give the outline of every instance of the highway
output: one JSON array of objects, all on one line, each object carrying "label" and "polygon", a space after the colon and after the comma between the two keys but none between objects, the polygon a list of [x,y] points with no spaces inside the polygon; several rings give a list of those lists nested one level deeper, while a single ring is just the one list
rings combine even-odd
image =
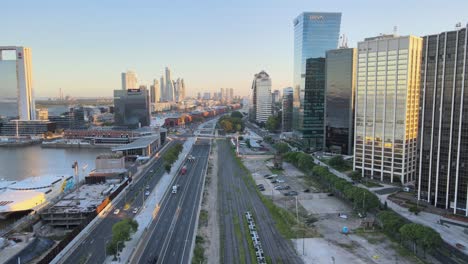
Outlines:
[{"label": "highway", "polygon": [[[164,173],[164,167],[162,158],[158,158],[152,165],[148,166],[136,182],[131,182],[132,185],[123,190],[126,194],[124,199],[122,199],[113,207],[116,209],[120,209],[120,213],[116,215],[112,211],[87,234],[87,238],[76,248],[73,251],[66,259],[62,259],[59,263],[75,264],[78,263],[103,263],[106,256],[106,243],[111,240],[112,234],[112,225],[125,218],[134,218],[132,211],[135,207],[141,208],[146,197],[144,194],[146,185],[149,185],[151,191],[154,188]],[[178,141],[170,141],[165,149],[160,153],[160,157],[164,154],[167,149]],[[131,207],[127,210],[123,210],[126,201],[131,201]]]},{"label": "highway", "polygon": [[142,238],[143,241],[137,249],[131,263],[189,263],[192,249],[193,238],[197,228],[196,223],[202,191],[203,182],[207,164],[210,149],[209,140],[199,140],[194,144],[190,155],[195,157],[195,161],[186,161],[187,171],[186,175],[177,174],[172,185],[179,185],[178,193],[174,194],[168,191],[163,198],[157,215]]}]

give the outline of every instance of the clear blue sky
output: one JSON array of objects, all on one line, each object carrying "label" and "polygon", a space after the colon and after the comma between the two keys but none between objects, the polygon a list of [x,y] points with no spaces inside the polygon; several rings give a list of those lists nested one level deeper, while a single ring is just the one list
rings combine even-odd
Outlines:
[{"label": "clear blue sky", "polygon": [[221,87],[233,87],[236,94],[247,95],[254,74],[265,69],[272,77],[273,89],[279,89],[292,85],[293,29],[292,21],[300,13],[306,11],[342,12],[341,32],[347,34],[351,48],[364,38],[382,33],[391,33],[394,25],[398,26],[399,35],[425,35],[453,29],[456,22],[468,23],[468,0],[389,0],[385,1],[369,0],[279,0],[195,1],[191,0],[155,1],[83,0],[74,2],[45,0],[37,1],[15,0],[1,4],[0,26],[0,45],[24,45],[32,48],[35,92],[37,96],[57,96],[60,87],[67,94],[74,96],[112,96],[112,89],[120,89],[120,72],[130,69],[135,70],[144,84],[162,75],[165,66],[170,66],[174,77],[184,77],[189,94],[207,90],[212,91]]}]

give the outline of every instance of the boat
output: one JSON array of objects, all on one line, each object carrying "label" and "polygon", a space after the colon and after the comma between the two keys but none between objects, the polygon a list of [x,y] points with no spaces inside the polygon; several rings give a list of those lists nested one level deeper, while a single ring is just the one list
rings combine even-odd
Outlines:
[{"label": "boat", "polygon": [[46,205],[59,195],[73,188],[74,184],[73,176],[38,176],[19,181],[0,181],[0,219],[6,219],[10,215],[14,213],[28,213],[32,211],[36,211]]}]

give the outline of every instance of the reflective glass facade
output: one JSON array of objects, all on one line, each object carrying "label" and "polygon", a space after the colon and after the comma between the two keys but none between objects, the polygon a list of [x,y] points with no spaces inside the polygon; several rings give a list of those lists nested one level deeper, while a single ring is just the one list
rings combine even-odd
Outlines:
[{"label": "reflective glass facade", "polygon": [[467,195],[468,185],[468,80],[467,50],[468,48],[466,28],[424,37],[422,61],[421,88],[421,100],[419,131],[419,142],[418,199],[425,200],[437,207],[448,209],[458,214],[468,215],[468,199]]},{"label": "reflective glass facade", "polygon": [[325,125],[324,123],[325,111],[324,107],[325,103],[325,58],[311,58],[306,61],[305,85],[304,102],[303,106],[304,112],[302,134],[304,146],[303,147],[312,151],[322,150],[324,148],[325,138]]},{"label": "reflective glass facade", "polygon": [[325,106],[326,145],[327,151],[347,155],[353,155],[354,135],[353,136],[354,126],[354,113],[355,69],[357,49],[353,48],[344,48],[340,49],[332,50],[326,52],[326,83]]},{"label": "reflective glass facade", "polygon": [[304,115],[305,82],[306,64],[306,59],[324,57],[327,50],[336,49],[338,45],[341,19],[341,13],[332,13],[306,12],[299,15],[294,21],[294,67],[293,80],[294,84],[293,123],[294,130],[300,131],[303,129]]},{"label": "reflective glass facade", "polygon": [[292,131],[292,124],[293,104],[293,91],[292,87],[288,87],[283,89],[282,108],[282,132],[288,132]]},{"label": "reflective glass facade", "polygon": [[388,36],[383,35],[375,38],[370,38],[358,43],[357,80],[355,102],[355,151],[354,168],[362,171],[363,176],[385,181],[405,183],[415,179],[416,174],[418,114],[420,90],[420,75],[422,38],[411,36],[402,37]]},{"label": "reflective glass facade", "polygon": [[141,127],[150,125],[150,100],[149,93],[147,89],[131,89],[127,90],[114,90],[114,113],[115,125],[120,126],[125,126],[131,128],[138,128],[141,124]]}]

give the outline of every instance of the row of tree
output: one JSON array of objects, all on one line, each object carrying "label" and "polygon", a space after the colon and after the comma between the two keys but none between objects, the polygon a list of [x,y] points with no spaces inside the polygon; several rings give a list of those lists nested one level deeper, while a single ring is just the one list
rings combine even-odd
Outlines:
[{"label": "row of tree", "polygon": [[225,132],[230,133],[241,132],[245,129],[245,125],[242,119],[243,115],[239,111],[235,111],[230,114],[232,115],[225,115],[220,118],[218,122],[219,125]]},{"label": "row of tree", "polygon": [[309,155],[305,153],[301,152],[288,152],[283,155],[284,162],[285,161],[291,163],[299,169],[306,173],[310,173],[314,167],[314,162],[313,158]]},{"label": "row of tree", "polygon": [[435,231],[431,228],[423,225],[412,223],[406,223],[404,219],[393,211],[386,210],[378,213],[377,217],[381,223],[383,230],[388,236],[398,239],[402,242],[408,242],[412,244],[414,254],[418,253],[417,252],[417,248],[420,247],[424,250],[424,256],[426,253],[426,251],[431,251],[441,245],[442,241],[439,233]]},{"label": "row of tree", "polygon": [[179,143],[176,144],[169,149],[167,151],[163,158],[164,160],[164,167],[167,172],[169,172],[171,169],[172,165],[177,159],[179,155],[183,148],[183,145]]},{"label": "row of tree", "polygon": [[112,226],[112,237],[111,241],[107,245],[107,252],[115,256],[119,252],[123,249],[126,241],[130,240],[131,234],[135,232],[138,228],[138,222],[132,219],[127,218],[118,222]]}]

